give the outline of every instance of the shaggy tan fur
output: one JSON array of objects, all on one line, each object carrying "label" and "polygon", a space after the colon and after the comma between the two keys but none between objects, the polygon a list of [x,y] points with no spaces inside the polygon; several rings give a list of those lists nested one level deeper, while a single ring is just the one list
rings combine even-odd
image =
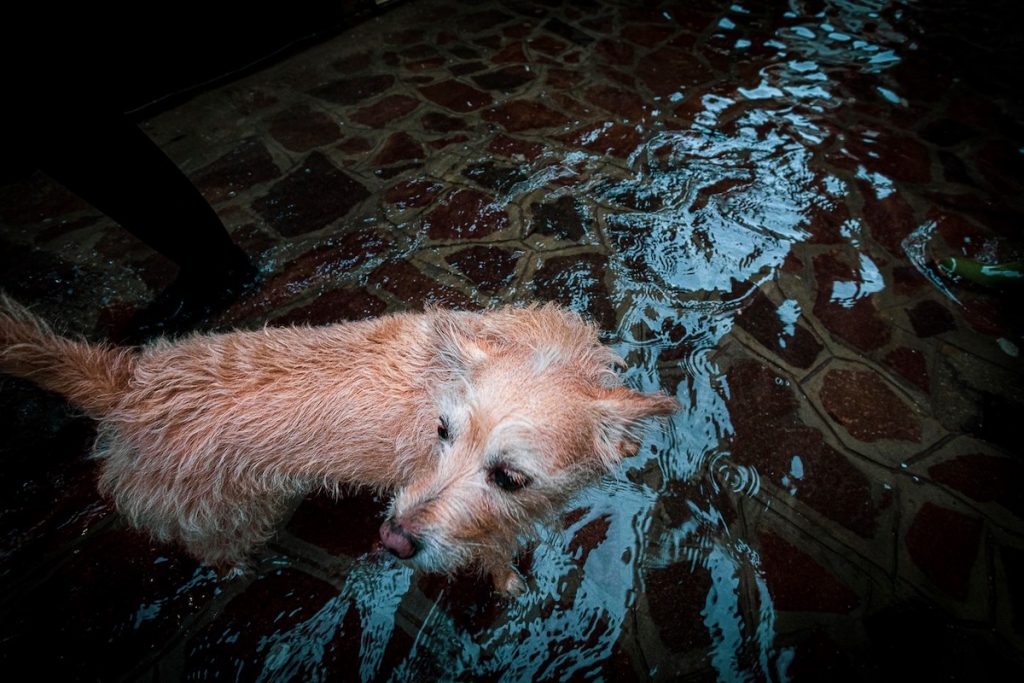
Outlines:
[{"label": "shaggy tan fur", "polygon": [[111,496],[128,520],[164,541],[180,542],[197,559],[220,568],[234,568],[270,536],[292,498],[320,487],[338,495],[346,486],[367,486],[396,492],[380,538],[392,553],[430,571],[446,572],[471,564],[491,574],[497,590],[516,593],[524,587],[511,563],[520,541],[538,520],[551,516],[574,492],[638,449],[643,419],[676,411],[678,401],[663,394],[641,394],[623,387],[612,367],[622,362],[577,315],[552,305],[472,313],[432,310],[319,328],[279,328],[195,336],[175,342],[161,340],[140,349],[119,348],[60,337],[20,305],[0,293],[0,369],[60,393],[100,422],[95,456],[101,460],[100,491]]}]

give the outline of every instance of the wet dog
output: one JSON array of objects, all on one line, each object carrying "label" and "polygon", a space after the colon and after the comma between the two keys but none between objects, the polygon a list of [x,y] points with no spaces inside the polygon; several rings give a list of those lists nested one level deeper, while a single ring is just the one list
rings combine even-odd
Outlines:
[{"label": "wet dog", "polygon": [[222,569],[234,568],[270,537],[294,497],[320,488],[339,495],[348,487],[364,486],[396,492],[379,536],[391,553],[428,571],[445,572],[472,565],[491,576],[497,590],[515,594],[525,587],[511,563],[520,544],[538,521],[552,516],[572,494],[638,450],[645,419],[675,412],[678,401],[661,393],[643,394],[624,387],[614,369],[622,361],[598,340],[595,329],[573,313],[552,305],[472,313],[435,310],[317,328],[275,328],[157,341],[139,349],[113,347],[59,336],[27,310],[0,293],[0,369],[62,394],[99,422],[94,454],[101,463],[99,486],[131,523],[164,541],[177,542],[199,560]]}]

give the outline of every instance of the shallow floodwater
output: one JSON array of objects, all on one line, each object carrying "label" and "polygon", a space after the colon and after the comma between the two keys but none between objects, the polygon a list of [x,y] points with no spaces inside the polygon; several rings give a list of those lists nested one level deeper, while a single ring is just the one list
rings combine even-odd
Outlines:
[{"label": "shallow floodwater", "polygon": [[[157,546],[139,550],[135,568],[113,573],[131,587],[150,571],[166,572],[157,587],[130,591],[125,612],[75,617],[65,635],[82,633],[131,662],[116,673],[148,680],[370,681],[441,680],[877,680],[882,671],[967,676],[1019,660],[1024,647],[1022,592],[1009,577],[1024,566],[1024,504],[1006,483],[1024,479],[999,419],[1018,407],[1020,329],[1001,314],[1006,295],[943,276],[933,260],[951,255],[993,262],[1019,259],[1020,126],[987,127],[1007,100],[962,91],[973,70],[952,77],[939,39],[956,21],[895,0],[795,2],[768,8],[748,3],[450,3],[410,2],[270,71],[157,117],[145,127],[183,165],[263,268],[264,284],[216,321],[217,327],[287,322],[323,323],[437,302],[469,309],[552,298],[593,318],[624,360],[628,386],[676,395],[683,410],[650,430],[638,455],[572,501],[559,526],[540,526],[520,565],[530,591],[502,600],[472,576],[426,577],[372,548],[385,502],[367,494],[336,504],[316,497],[304,502],[251,577],[226,582]],[[99,328],[112,328],[140,289],[139,279],[111,280],[107,270]],[[90,307],[65,288],[48,289],[28,278],[23,295],[49,306]],[[80,230],[50,243],[57,254],[114,248]],[[230,152],[202,166],[192,159],[194,127]],[[92,534],[111,511],[93,504],[61,524]],[[28,644],[43,624],[12,601],[13,623],[29,625],[6,641]],[[95,577],[71,580],[65,596],[111,588]],[[107,558],[137,552],[138,539],[108,542]],[[80,652],[75,673],[104,671]]]},{"label": "shallow floodwater", "polygon": [[[808,239],[812,210],[828,212],[847,195],[847,181],[812,166],[814,155],[835,133],[823,120],[844,104],[838,87],[851,73],[877,75],[877,95],[897,100],[880,74],[899,61],[907,40],[878,15],[889,2],[828,2],[816,16],[787,12],[785,25],[757,47],[762,65],[750,87],[736,87],[726,95],[709,93],[690,104],[695,114],[690,126],[668,129],[656,107],[673,108],[686,88],[650,103],[643,121],[615,121],[635,128],[644,141],[623,160],[592,152],[547,153],[519,170],[521,178],[498,194],[493,206],[520,205],[542,194],[547,202],[571,197],[588,228],[584,239],[610,245],[608,293],[617,315],[616,346],[627,362],[626,383],[648,391],[660,389],[667,374],[684,409],[661,429],[653,426],[643,449],[620,472],[578,497],[563,530],[543,529],[529,566],[530,593],[505,602],[486,629],[467,629],[445,608],[444,593],[460,591],[458,582],[447,585],[428,609],[405,604],[413,574],[407,567],[382,565],[377,556],[357,562],[340,594],[293,628],[267,636],[260,680],[315,680],[348,610],[360,615],[360,679],[406,680],[437,675],[458,680],[564,680],[609,677],[603,668],[625,628],[641,634],[649,625],[637,623],[637,602],[650,598],[645,586],[650,570],[684,563],[708,591],[698,599],[706,660],[718,680],[786,680],[794,651],[775,642],[775,608],[756,553],[718,507],[720,495],[757,496],[762,473],[730,459],[730,385],[712,357],[756,286],[775,277],[795,243]],[[885,286],[870,255],[861,251],[859,273],[849,282],[835,282],[831,299],[843,307]],[[754,48],[742,28],[749,13],[737,3],[719,23],[714,42],[735,55]],[[419,618],[412,643],[387,672],[380,665],[404,610]],[[791,469],[774,485],[797,489],[815,476],[814,466],[793,453]],[[565,290],[574,309],[592,310],[589,288],[568,282]],[[787,298],[776,311],[784,328],[791,329],[801,316],[800,304]],[[880,197],[894,190],[888,178],[861,168],[857,173]],[[856,251],[861,225],[852,218],[838,228]],[[676,514],[668,521],[662,508],[668,498]],[[565,177],[575,181],[562,190],[551,186]]]}]

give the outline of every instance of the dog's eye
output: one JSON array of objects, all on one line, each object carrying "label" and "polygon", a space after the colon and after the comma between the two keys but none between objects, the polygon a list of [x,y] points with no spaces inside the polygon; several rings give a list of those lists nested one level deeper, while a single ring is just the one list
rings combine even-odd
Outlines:
[{"label": "dog's eye", "polygon": [[450,437],[449,427],[446,419],[443,416],[439,418],[437,429],[438,437],[443,441],[448,441]]},{"label": "dog's eye", "polygon": [[498,466],[491,469],[489,473],[489,478],[492,483],[498,487],[506,491],[513,492],[521,489],[527,486],[530,482],[530,478],[521,473],[503,466]]}]

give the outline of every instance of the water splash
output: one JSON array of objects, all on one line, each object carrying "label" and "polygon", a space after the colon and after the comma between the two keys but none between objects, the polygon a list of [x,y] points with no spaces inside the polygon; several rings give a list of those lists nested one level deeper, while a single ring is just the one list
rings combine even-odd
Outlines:
[{"label": "water splash", "polygon": [[354,605],[359,614],[362,634],[360,645],[360,680],[371,681],[377,676],[385,648],[391,637],[395,624],[395,613],[404,595],[408,592],[412,569],[395,563],[384,566],[364,560],[357,563],[351,571],[342,591],[308,619],[285,631],[276,633],[264,638],[257,650],[266,653],[263,668],[257,680],[266,683],[302,680],[314,682],[326,680],[322,663],[333,642],[340,634],[341,626],[348,611]]}]

